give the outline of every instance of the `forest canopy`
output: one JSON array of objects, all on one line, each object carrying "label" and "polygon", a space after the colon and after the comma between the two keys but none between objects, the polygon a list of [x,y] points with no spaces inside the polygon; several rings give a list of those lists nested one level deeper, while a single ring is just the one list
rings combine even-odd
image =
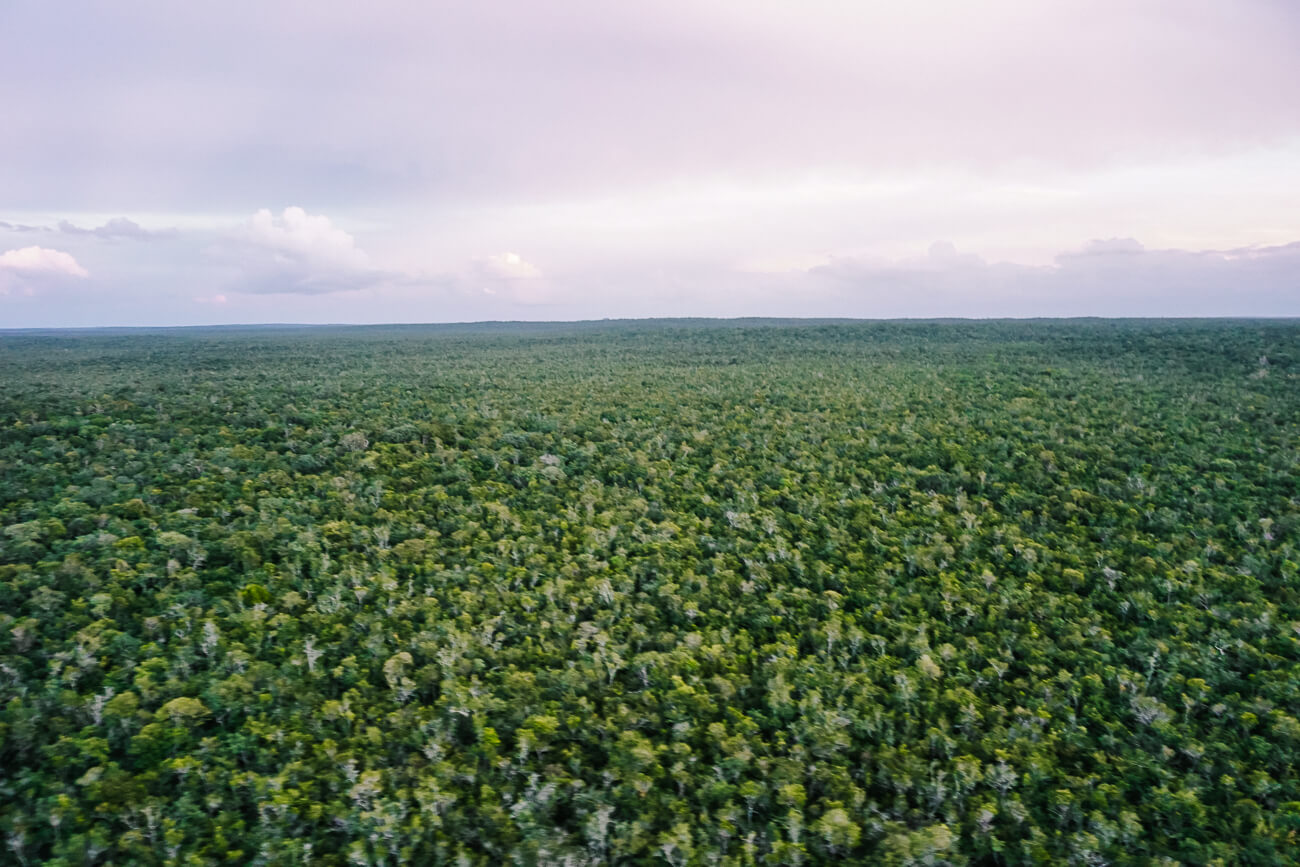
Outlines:
[{"label": "forest canopy", "polygon": [[1282,321],[830,322],[674,322],[422,327],[200,329],[0,333],[0,859],[20,864],[820,864],[1300,864],[1300,323]]}]

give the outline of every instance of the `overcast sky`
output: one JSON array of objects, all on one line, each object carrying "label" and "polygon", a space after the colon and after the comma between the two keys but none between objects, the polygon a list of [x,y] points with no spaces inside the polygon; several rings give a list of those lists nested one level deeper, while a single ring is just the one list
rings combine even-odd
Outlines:
[{"label": "overcast sky", "polygon": [[0,327],[280,322],[396,322],[672,316],[789,316],[1300,315],[1300,4],[1290,0],[879,0],[580,2],[243,2],[0,0]]}]

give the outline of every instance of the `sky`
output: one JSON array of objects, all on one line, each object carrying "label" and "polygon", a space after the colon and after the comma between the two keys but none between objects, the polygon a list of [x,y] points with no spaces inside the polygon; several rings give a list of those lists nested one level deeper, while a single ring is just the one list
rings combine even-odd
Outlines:
[{"label": "sky", "polygon": [[662,316],[1025,317],[1051,316],[1300,316],[1300,5],[1291,0],[744,0],[388,2],[0,0],[0,327],[561,320]]}]

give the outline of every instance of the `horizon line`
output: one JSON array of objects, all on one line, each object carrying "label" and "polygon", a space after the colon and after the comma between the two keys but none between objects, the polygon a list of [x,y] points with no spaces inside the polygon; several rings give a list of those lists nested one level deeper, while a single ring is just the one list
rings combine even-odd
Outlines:
[{"label": "horizon line", "polygon": [[1096,321],[1133,322],[1216,322],[1285,322],[1300,321],[1300,315],[1275,315],[1271,316],[1226,314],[1210,316],[1122,316],[1082,315],[1078,316],[898,317],[796,316],[683,316],[607,317],[595,319],[551,320],[462,320],[415,322],[238,322],[203,324],[136,325],[119,324],[84,326],[36,326],[0,327],[0,335],[17,335],[36,332],[155,331],[219,329],[262,329],[389,328],[519,326],[597,326],[607,324],[650,323],[716,323],[721,324],[745,322],[802,324],[915,323],[1071,322]]}]

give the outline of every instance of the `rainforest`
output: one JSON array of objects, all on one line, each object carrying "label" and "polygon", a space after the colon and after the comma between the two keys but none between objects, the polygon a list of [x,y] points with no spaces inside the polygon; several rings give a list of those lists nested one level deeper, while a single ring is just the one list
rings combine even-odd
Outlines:
[{"label": "rainforest", "polygon": [[0,861],[24,865],[812,865],[1274,865],[1300,862],[1300,322],[1284,320],[1121,320],[875,322],[671,320],[529,325],[226,328],[4,332],[0,350]]}]

